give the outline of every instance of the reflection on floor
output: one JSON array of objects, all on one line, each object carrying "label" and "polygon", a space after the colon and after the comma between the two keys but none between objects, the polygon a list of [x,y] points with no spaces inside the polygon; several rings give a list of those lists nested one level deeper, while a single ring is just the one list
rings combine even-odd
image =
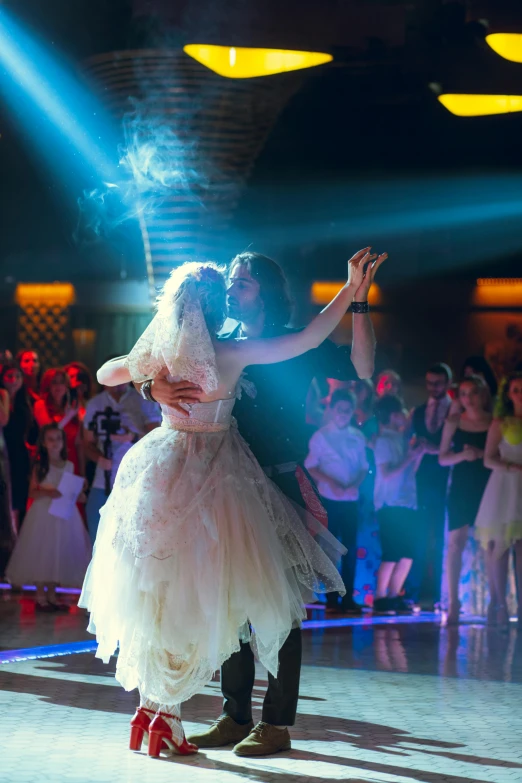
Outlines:
[{"label": "reflection on floor", "polygon": [[[129,717],[135,707],[135,693],[125,693],[113,679],[114,663],[105,666],[90,653],[75,653],[59,657],[6,662],[0,668],[0,713],[3,717],[1,780],[16,783],[60,783],[64,781],[107,783],[161,783],[165,781],[227,783],[249,780],[259,783],[341,780],[357,783],[498,783],[522,781],[522,634],[514,623],[507,631],[490,630],[475,622],[455,628],[441,628],[436,618],[422,615],[414,622],[400,618],[325,625],[323,612],[312,612],[310,627],[305,634],[301,696],[297,725],[291,729],[293,749],[286,754],[245,762],[226,749],[206,751],[186,760],[174,757],[156,761],[127,750]],[[72,607],[70,613],[36,614],[31,599],[2,593],[0,600],[0,647],[5,657],[8,651],[89,641],[84,613]],[[187,729],[209,722],[220,713],[220,688],[217,679],[183,707]],[[259,713],[266,684],[265,671],[258,669],[254,697],[255,718]]]}]

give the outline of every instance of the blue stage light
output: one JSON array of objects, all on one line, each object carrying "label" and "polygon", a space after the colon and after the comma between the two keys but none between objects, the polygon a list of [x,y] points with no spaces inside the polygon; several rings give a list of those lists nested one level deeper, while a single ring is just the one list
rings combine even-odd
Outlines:
[{"label": "blue stage light", "polygon": [[[77,588],[57,587],[55,592],[73,595],[79,595],[81,592],[81,590]],[[0,590],[11,590],[12,588],[10,584],[6,582],[0,582]],[[23,585],[22,589],[25,591],[36,591],[36,586],[32,585]]]},{"label": "blue stage light", "polygon": [[102,108],[70,66],[49,55],[41,45],[2,10],[0,12],[0,90],[7,104],[16,115],[25,134],[44,157],[56,176],[71,182],[79,172],[96,181],[115,180],[117,170],[117,138],[111,123]]},{"label": "blue stage light", "polygon": [[97,642],[88,640],[86,641],[29,648],[24,648],[13,650],[8,650],[0,651],[0,665],[17,662],[47,658],[53,658],[58,656],[91,652],[95,651],[97,647]]}]

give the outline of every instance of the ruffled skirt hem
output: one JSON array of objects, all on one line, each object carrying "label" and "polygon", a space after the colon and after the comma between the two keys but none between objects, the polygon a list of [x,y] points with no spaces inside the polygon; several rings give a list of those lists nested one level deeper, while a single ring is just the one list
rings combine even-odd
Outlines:
[{"label": "ruffled skirt hem", "polygon": [[518,541],[522,540],[522,520],[506,524],[500,526],[493,523],[489,526],[483,524],[479,527],[474,527],[474,536],[484,549],[487,550],[492,542],[499,557],[508,549]]},{"label": "ruffled skirt hem", "polygon": [[[89,630],[98,636],[98,656],[106,660],[119,647],[116,677],[128,691],[138,686],[143,695],[158,703],[183,702],[199,691],[228,657],[239,649],[239,641],[251,642],[262,664],[276,676],[279,652],[292,628],[298,627],[307,615],[302,603],[315,592],[346,591],[336,568],[308,531],[305,522],[285,496],[269,481],[236,430],[217,433],[182,433],[160,427],[133,447],[123,460],[111,495],[103,509],[93,556],[79,604],[92,612]],[[336,542],[315,520],[314,533],[322,531],[334,552]]]}]

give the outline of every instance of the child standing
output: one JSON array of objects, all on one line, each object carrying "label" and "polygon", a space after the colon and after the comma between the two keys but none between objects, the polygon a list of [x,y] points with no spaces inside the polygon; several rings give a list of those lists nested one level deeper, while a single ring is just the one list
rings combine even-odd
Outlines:
[{"label": "child standing", "polygon": [[56,424],[48,424],[41,429],[38,441],[36,459],[30,482],[29,495],[34,501],[26,517],[14,550],[6,570],[6,577],[14,584],[36,584],[36,607],[42,611],[50,611],[61,608],[56,599],[56,585],[81,586],[91,555],[90,540],[76,505],[72,509],[71,515],[67,520],[50,513],[51,501],[62,496],[58,488],[64,472],[74,473],[73,465],[67,458],[65,434]]},{"label": "child standing", "polygon": [[401,399],[393,394],[379,399],[375,406],[375,413],[379,426],[379,432],[375,444],[376,479],[374,497],[382,549],[382,560],[378,572],[374,609],[379,612],[407,611],[408,607],[400,596],[404,584],[413,562],[413,551],[417,520],[416,511],[417,507],[415,473],[424,454],[424,446],[409,447],[405,434],[408,423]]},{"label": "child standing", "polygon": [[368,472],[368,463],[366,455],[366,439],[360,431],[351,426],[356,404],[355,396],[349,391],[338,389],[332,395],[328,412],[328,423],[316,432],[311,438],[305,466],[316,483],[323,504],[327,512],[329,530],[348,550],[342,561],[341,574],[346,590],[346,597],[340,603],[338,592],[327,594],[327,609],[352,614],[362,614],[362,609],[353,598],[357,553],[358,503],[360,486]]}]

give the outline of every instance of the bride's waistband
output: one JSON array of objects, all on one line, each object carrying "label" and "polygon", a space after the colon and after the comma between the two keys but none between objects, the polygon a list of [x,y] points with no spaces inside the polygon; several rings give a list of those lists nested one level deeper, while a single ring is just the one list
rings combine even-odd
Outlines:
[{"label": "bride's waistband", "polygon": [[188,432],[213,433],[227,431],[230,427],[230,423],[205,422],[189,418],[185,421],[180,419],[171,419],[163,418],[162,423],[162,427],[177,431]]}]

